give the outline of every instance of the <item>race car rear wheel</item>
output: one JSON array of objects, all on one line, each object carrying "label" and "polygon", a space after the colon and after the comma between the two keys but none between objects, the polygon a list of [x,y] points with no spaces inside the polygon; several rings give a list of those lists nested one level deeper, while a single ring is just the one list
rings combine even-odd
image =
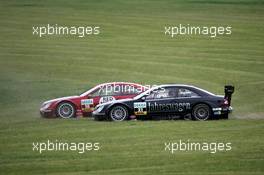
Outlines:
[{"label": "race car rear wheel", "polygon": [[209,119],[211,115],[211,111],[209,106],[205,104],[199,104],[195,106],[194,107],[192,111],[192,117],[194,120],[198,120],[202,121],[203,120],[207,120]]},{"label": "race car rear wheel", "polygon": [[109,115],[111,120],[114,121],[122,121],[127,119],[128,117],[128,112],[127,108],[121,105],[116,105],[118,106],[114,106],[110,111]]},{"label": "race car rear wheel", "polygon": [[73,104],[72,104],[68,102],[63,102],[59,104],[56,111],[57,112],[57,116],[63,118],[70,118],[75,117],[76,111],[76,110]]}]

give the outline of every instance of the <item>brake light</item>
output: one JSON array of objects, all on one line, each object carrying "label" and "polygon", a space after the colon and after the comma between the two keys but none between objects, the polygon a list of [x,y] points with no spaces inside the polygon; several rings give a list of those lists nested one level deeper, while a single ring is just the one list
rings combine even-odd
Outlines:
[{"label": "brake light", "polygon": [[227,99],[224,99],[223,104],[228,105],[229,104]]},{"label": "brake light", "polygon": [[219,100],[218,103],[219,101],[220,106],[224,107],[229,106],[229,104],[228,100],[224,98],[223,100]]}]

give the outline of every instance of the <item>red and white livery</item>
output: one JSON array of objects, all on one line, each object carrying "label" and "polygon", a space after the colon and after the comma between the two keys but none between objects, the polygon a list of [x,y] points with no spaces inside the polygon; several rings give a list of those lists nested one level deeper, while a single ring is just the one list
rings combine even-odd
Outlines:
[{"label": "red and white livery", "polygon": [[78,116],[90,116],[96,106],[96,105],[104,103],[111,101],[122,99],[132,98],[141,93],[147,90],[148,88],[139,84],[134,83],[122,82],[113,82],[109,83],[106,83],[98,85],[87,91],[78,96],[73,96],[58,98],[47,101],[42,104],[40,110],[41,117],[54,118],[58,117],[63,118],[72,118]]}]

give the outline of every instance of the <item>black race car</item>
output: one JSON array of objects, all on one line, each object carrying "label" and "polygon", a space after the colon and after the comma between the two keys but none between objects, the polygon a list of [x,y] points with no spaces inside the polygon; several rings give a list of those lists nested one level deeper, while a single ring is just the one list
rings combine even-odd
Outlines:
[{"label": "black race car", "polygon": [[138,95],[132,99],[118,100],[107,103],[102,104],[97,106],[94,111],[93,114],[95,120],[104,120],[121,121],[133,118],[142,119],[172,119],[185,118],[196,120],[200,120],[217,119],[221,118],[228,119],[228,114],[232,111],[231,102],[231,97],[234,91],[234,86],[229,85],[225,87],[225,96],[219,96],[197,87],[186,85],[172,84],[174,85],[163,85],[157,86],[146,91]]}]

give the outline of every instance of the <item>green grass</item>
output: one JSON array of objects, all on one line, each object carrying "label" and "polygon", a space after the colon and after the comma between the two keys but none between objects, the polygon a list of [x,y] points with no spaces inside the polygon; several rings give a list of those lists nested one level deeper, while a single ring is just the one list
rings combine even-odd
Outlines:
[{"label": "green grass", "polygon": [[[264,75],[264,32],[264,2],[260,0],[177,0],[133,0],[113,0],[109,1],[85,0],[68,1],[56,0],[36,1],[30,0],[2,0],[0,4],[0,119],[0,174],[37,174],[41,173],[82,174],[153,174],[263,174],[263,161]],[[52,98],[77,94],[97,84],[111,81],[130,81],[145,84],[180,83],[192,84],[218,94],[223,94],[223,85],[232,83],[236,89],[232,103],[235,110],[229,121],[193,122],[147,122],[101,123],[90,120],[47,120],[39,118],[38,109],[41,102]],[[32,151],[31,142],[42,141],[57,139],[72,141],[99,141],[102,145],[101,151],[82,154],[71,152],[56,152],[40,154]],[[232,142],[233,148],[231,152],[213,154],[201,152],[181,152],[171,155],[163,151],[164,141],[177,141],[189,139],[199,141],[221,141]],[[68,36],[38,38],[32,35],[32,26],[55,24],[66,26],[97,25],[101,27],[101,35],[83,38]],[[232,25],[232,35],[219,37],[213,39],[206,36],[183,36],[171,38],[164,35],[164,26],[181,24],[205,26]],[[259,120],[247,120],[257,118]]]},{"label": "green grass", "polygon": [[[96,122],[84,120],[46,120],[32,119],[32,121],[25,123],[21,122],[11,125],[1,126],[1,151],[1,173],[38,174],[40,173],[77,174],[173,174],[177,173],[182,174],[263,174],[263,133],[264,122],[256,120],[236,120],[222,121],[200,122],[177,121],[143,122],[133,121],[120,123],[102,122]],[[62,142],[99,142],[101,146],[100,151],[81,154],[74,152],[44,152],[41,154],[32,151],[32,142],[47,142],[48,139],[54,143],[57,139]],[[165,148],[164,143],[184,141],[187,142],[188,138],[192,142],[232,142],[232,150],[227,152],[218,152],[214,154],[208,152],[198,151],[181,151],[172,154],[164,150]],[[8,148],[5,147],[8,142]]]}]

